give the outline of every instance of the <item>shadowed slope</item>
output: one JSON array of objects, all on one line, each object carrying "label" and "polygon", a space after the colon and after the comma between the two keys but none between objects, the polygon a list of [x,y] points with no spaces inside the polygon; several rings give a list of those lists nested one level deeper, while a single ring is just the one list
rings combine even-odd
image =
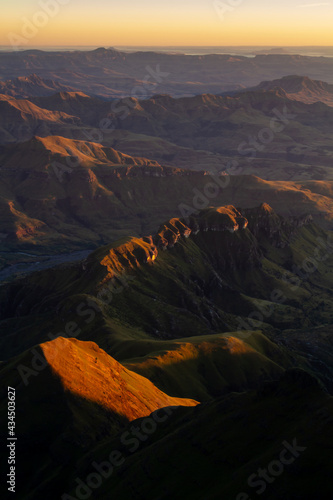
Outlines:
[{"label": "shadowed slope", "polygon": [[[110,490],[115,497],[124,500],[133,496],[149,500],[174,498],[180,500],[185,498],[214,500],[225,499],[250,500],[260,494],[266,500],[324,500],[332,497],[333,492],[331,479],[333,430],[333,399],[325,394],[314,379],[301,370],[290,370],[277,382],[270,383],[254,393],[232,394],[193,409],[181,409],[173,414],[146,442],[140,444],[140,448],[132,454],[116,439],[96,449],[93,455],[98,464],[104,460],[110,448],[120,449],[126,457],[124,464],[115,470],[92,497],[101,500],[109,499]],[[80,461],[80,477],[84,478],[90,473],[91,463],[87,458]],[[75,490],[73,481],[70,491],[73,495]]]},{"label": "shadowed slope", "polygon": [[[146,377],[163,390],[178,396],[194,397],[202,402],[229,392],[256,388],[265,380],[275,379],[283,373],[284,369],[291,368],[295,360],[287,351],[269,340],[259,332],[253,332],[245,335],[240,332],[217,334],[166,342],[155,343],[155,348],[160,350],[126,361],[125,365],[132,370]],[[297,362],[302,363],[301,357]]]}]

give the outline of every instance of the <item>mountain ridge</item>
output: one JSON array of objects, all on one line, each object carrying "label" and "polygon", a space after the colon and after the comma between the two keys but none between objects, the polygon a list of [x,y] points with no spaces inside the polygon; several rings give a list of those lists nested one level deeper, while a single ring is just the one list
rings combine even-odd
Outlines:
[{"label": "mountain ridge", "polygon": [[286,94],[273,90],[252,92],[248,91],[232,97],[208,95],[175,99],[164,95],[157,95],[145,100],[127,98],[106,106],[102,100],[76,93],[36,98],[25,101],[5,98],[0,104],[5,110],[0,121],[0,144],[27,140],[34,136],[60,135],[73,140],[94,141],[121,151],[132,156],[143,156],[174,167],[217,172],[228,171],[234,163],[243,174],[253,174],[265,179],[287,180],[326,179],[333,178],[331,170],[331,151],[332,143],[331,124],[333,120],[332,108],[321,102],[309,104],[289,99]]},{"label": "mountain ridge", "polygon": [[60,84],[53,80],[45,80],[34,73],[33,74],[21,77],[20,76],[11,80],[4,81],[0,81],[0,94],[5,94],[5,95],[17,98],[27,98],[35,96],[51,95],[57,91],[75,91],[72,87]]},{"label": "mountain ridge", "polygon": [[[35,273],[28,277],[0,287],[0,345],[3,355],[0,371],[6,386],[15,387],[22,411],[17,416],[17,432],[21,448],[17,463],[21,472],[19,498],[41,500],[47,491],[78,496],[76,478],[89,478],[92,470],[102,471],[112,450],[118,450],[117,470],[98,488],[98,498],[109,498],[110,489],[122,498],[128,498],[131,477],[143,498],[155,498],[163,482],[166,493],[163,498],[191,495],[198,500],[208,493],[213,499],[221,496],[221,474],[224,474],[223,491],[232,498],[247,486],[247,478],[263,463],[268,463],[281,453],[281,442],[288,450],[297,444],[311,451],[311,463],[320,464],[321,484],[326,497],[331,490],[331,482],[326,480],[330,457],[328,446],[331,428],[333,379],[330,322],[333,317],[332,283],[333,261],[331,234],[317,227],[309,218],[282,218],[265,202],[253,209],[237,209],[232,206],[210,206],[186,218],[174,217],[162,223],[154,236],[126,238],[97,249],[82,261]],[[297,461],[297,470],[292,467],[283,476],[302,500],[313,494],[312,479],[302,490],[299,483],[300,471],[308,471],[309,457]],[[161,463],[169,468],[169,460],[177,465],[177,474],[161,480]],[[278,500],[287,485],[279,482],[269,495]],[[208,482],[193,485],[193,476],[198,467]],[[310,254],[317,257],[314,271],[304,266]],[[43,467],[36,469],[34,458],[43,461]],[[7,415],[7,399],[0,410]],[[318,256],[319,240],[324,247]],[[149,467],[149,479],[143,472]]]},{"label": "mountain ridge", "polygon": [[322,102],[330,106],[333,106],[333,85],[323,81],[310,79],[308,76],[289,75],[280,79],[269,81],[263,81],[257,86],[248,90],[265,90],[282,89],[286,94],[289,99],[297,100],[309,104],[317,102]]},{"label": "mountain ridge", "polygon": [[[132,157],[113,148],[90,142],[53,136],[40,138],[36,137],[18,145],[0,146],[0,177],[2,184],[0,195],[0,213],[2,224],[1,250],[49,254],[94,247],[129,234],[139,237],[157,230],[161,220],[194,213],[203,206],[212,204],[256,207],[259,200],[269,199],[275,211],[286,216],[302,216],[311,215],[317,223],[329,229],[333,215],[333,194],[332,181],[305,181],[301,182],[265,181],[255,176],[219,175],[214,176],[204,171],[194,171],[168,166],[143,157]],[[204,190],[206,185],[216,185],[213,199],[207,197]]]}]

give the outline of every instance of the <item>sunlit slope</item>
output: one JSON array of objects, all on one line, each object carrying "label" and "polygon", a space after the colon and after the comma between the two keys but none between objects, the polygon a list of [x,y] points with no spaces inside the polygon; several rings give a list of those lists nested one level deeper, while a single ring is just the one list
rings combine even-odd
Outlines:
[{"label": "sunlit slope", "polygon": [[11,97],[22,98],[28,98],[34,96],[43,96],[52,95],[56,92],[62,91],[62,92],[75,90],[69,86],[63,85],[56,81],[44,79],[35,74],[32,74],[27,76],[15,78],[5,81],[0,81],[0,93]]},{"label": "sunlit slope", "polygon": [[[140,417],[144,417],[159,409],[184,405],[194,406],[199,404],[193,400],[170,397],[158,389],[147,379],[126,369],[92,342],[81,342],[75,339],[59,338],[38,346],[3,365],[0,372],[1,379],[6,386],[15,387],[17,401],[20,405],[16,419],[16,435],[20,444],[20,453],[17,458],[20,472],[17,489],[22,496],[31,494],[39,482],[44,482],[58,472],[66,473],[67,464],[79,457],[82,451],[97,444],[102,440],[124,428],[126,424]],[[7,411],[3,403],[1,407],[2,416]],[[35,459],[39,457],[37,467]]]},{"label": "sunlit slope", "polygon": [[50,111],[39,107],[28,100],[11,98],[0,94],[0,144],[22,141],[29,139],[35,135],[41,135],[46,136],[52,134],[58,134],[71,135],[70,130],[75,130],[80,124],[80,118],[58,111]]}]

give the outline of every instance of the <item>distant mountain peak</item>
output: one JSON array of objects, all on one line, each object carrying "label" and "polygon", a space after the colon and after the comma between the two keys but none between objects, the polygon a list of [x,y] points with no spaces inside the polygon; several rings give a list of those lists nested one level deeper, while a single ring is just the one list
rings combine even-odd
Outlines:
[{"label": "distant mountain peak", "polygon": [[107,49],[104,47],[98,47],[100,48],[96,48],[93,52],[105,52]]},{"label": "distant mountain peak", "polygon": [[333,106],[333,85],[323,81],[310,79],[308,76],[296,75],[290,75],[274,80],[261,82],[258,86],[247,90],[256,91],[279,91],[284,93],[289,99],[301,101],[309,104],[320,101],[332,106]]}]

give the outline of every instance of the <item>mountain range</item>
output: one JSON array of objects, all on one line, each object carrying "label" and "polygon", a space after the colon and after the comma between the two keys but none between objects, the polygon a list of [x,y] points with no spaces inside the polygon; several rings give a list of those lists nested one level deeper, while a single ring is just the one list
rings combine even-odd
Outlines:
[{"label": "mountain range", "polygon": [[212,175],[204,171],[192,171],[171,167],[165,167],[153,160],[133,157],[96,143],[77,141],[55,136],[43,138],[36,137],[20,144],[0,147],[1,202],[0,206],[2,263],[6,263],[12,252],[22,251],[36,253],[40,255],[91,248],[130,234],[138,236],[157,230],[161,219],[175,215],[195,214],[200,208],[214,204],[229,203],[252,207],[267,199],[278,212],[287,216],[300,216],[311,215],[318,224],[325,228],[330,227],[333,216],[333,194],[332,181],[306,181],[302,182],[266,181],[254,176],[238,175]]},{"label": "mountain range", "polygon": [[[1,389],[0,419],[13,429],[8,403],[9,394],[15,393],[16,496],[18,500],[139,499],[251,500],[259,495],[266,500],[332,500],[333,352],[332,348],[333,282],[332,58],[270,53],[253,57],[132,52],[101,48],[94,51],[47,52],[36,50],[0,53],[0,368]],[[0,449],[1,460],[12,456],[12,445]],[[7,425],[1,425],[0,436],[7,443]],[[3,498],[14,496],[7,489]]]},{"label": "mountain range", "polygon": [[253,174],[265,179],[288,180],[331,179],[332,109],[322,102],[308,104],[290,98],[283,89],[249,91],[232,96],[201,95],[196,97],[175,99],[165,95],[157,95],[145,100],[129,98],[107,105],[99,99],[77,92],[63,92],[52,96],[18,99],[0,96],[0,142],[4,144],[27,140],[34,136],[60,135],[67,138],[100,143],[133,156],[142,156],[155,160],[164,165],[199,170],[223,171],[236,162],[243,174]]},{"label": "mountain range", "polygon": [[[83,261],[34,274],[0,288],[3,363],[0,371],[2,380],[16,389],[22,409],[18,417],[18,435],[21,444],[19,498],[42,498],[51,489],[57,497],[66,491],[73,496],[77,487],[76,476],[83,480],[96,466],[105,460],[113,449],[123,458],[115,472],[95,494],[106,499],[110,488],[125,499],[133,483],[136,491],[147,498],[156,498],[156,487],[163,499],[177,488],[180,473],[184,479],[184,486],[174,494],[180,499],[189,490],[197,498],[217,498],[218,494],[235,495],[249,486],[246,479],[262,462],[269,463],[280,450],[282,442],[297,443],[308,450],[280,481],[270,487],[270,498],[312,498],[314,485],[311,478],[300,486],[297,477],[305,474],[309,461],[318,456],[317,478],[321,479],[320,499],[332,492],[328,477],[330,454],[324,443],[329,442],[331,433],[333,376],[330,334],[325,336],[321,325],[332,321],[333,305],[330,286],[333,265],[331,236],[307,219],[280,217],[266,203],[253,209],[239,210],[230,205],[201,211],[198,215],[184,219],[174,218],[164,223],[153,237],[128,238],[98,249]],[[169,475],[163,476],[157,461],[151,465],[152,456],[160,457],[165,466],[175,460],[177,474],[170,483]],[[203,466],[202,479],[193,483],[198,457]],[[153,413],[166,406],[170,410],[161,419],[154,422]],[[316,266],[310,270],[304,265],[308,255],[316,255]],[[142,438],[133,439],[132,421],[138,429],[147,429]],[[31,472],[37,456],[43,460],[43,468]],[[325,436],[313,427],[312,420],[317,419]],[[219,473],[227,478],[231,467],[234,476],[222,482]],[[244,438],[236,444],[235,435],[240,433]],[[177,460],[179,449],[185,463]],[[247,452],[241,452],[245,442],[249,448]],[[149,471],[149,479],[140,470]]]},{"label": "mountain range", "polygon": [[137,97],[147,97],[157,93],[166,93],[175,97],[211,93],[215,94],[226,91],[257,85],[264,80],[270,80],[293,74],[306,75],[310,78],[326,81],[333,84],[332,73],[332,58],[282,54],[266,54],[249,57],[237,55],[190,55],[150,52],[123,52],[110,48],[101,48],[91,51],[67,51],[50,52],[39,50],[28,50],[13,52],[0,52],[0,80],[7,80],[22,77],[27,77],[33,73],[44,79],[58,81],[61,85],[73,87],[86,93],[101,96],[108,99],[128,96]]}]

